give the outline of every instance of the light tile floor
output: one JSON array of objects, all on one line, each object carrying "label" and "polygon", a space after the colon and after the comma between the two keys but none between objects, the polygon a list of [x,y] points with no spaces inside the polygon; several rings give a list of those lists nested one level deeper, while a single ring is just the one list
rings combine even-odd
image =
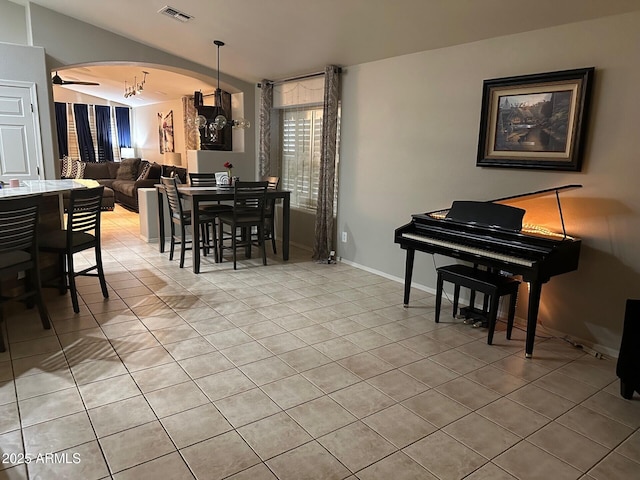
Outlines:
[{"label": "light tile floor", "polygon": [[54,329],[43,331],[35,313],[16,306],[6,311],[6,335],[10,349],[0,357],[0,479],[220,479],[439,479],[608,480],[640,478],[640,401],[620,398],[614,360],[598,360],[554,338],[537,338],[533,360],[524,359],[521,330],[508,342],[500,330],[493,346],[486,346],[486,331],[463,325],[459,319],[433,323],[434,296],[415,290],[410,309],[401,308],[402,285],[346,265],[318,265],[309,260],[310,253],[293,249],[291,261],[284,263],[271,254],[267,268],[258,261],[242,261],[236,272],[229,261],[216,266],[208,256],[199,276],[138,239],[137,215],[120,209],[103,215],[105,263],[111,298],[104,302],[96,279],[81,279],[82,313],[74,316],[68,295],[60,298],[54,290],[45,291]]}]

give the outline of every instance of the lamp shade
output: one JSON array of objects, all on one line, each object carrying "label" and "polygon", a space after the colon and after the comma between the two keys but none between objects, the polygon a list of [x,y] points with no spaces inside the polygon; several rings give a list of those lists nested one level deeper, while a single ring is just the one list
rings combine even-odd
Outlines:
[{"label": "lamp shade", "polygon": [[176,152],[165,152],[164,154],[165,164],[168,165],[181,166],[182,162],[181,161],[181,154]]}]

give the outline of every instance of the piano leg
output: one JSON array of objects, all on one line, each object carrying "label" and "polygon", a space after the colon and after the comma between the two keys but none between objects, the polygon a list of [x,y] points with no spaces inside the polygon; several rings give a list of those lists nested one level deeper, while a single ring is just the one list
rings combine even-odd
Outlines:
[{"label": "piano leg", "polygon": [[411,284],[412,280],[412,275],[414,260],[415,253],[415,249],[407,248],[406,262],[405,273],[405,278],[404,299],[403,304],[404,308],[407,308],[409,304]]},{"label": "piano leg", "polygon": [[529,285],[529,300],[528,309],[527,328],[526,339],[525,358],[532,358],[538,314],[542,287],[542,283],[538,281],[532,281]]}]

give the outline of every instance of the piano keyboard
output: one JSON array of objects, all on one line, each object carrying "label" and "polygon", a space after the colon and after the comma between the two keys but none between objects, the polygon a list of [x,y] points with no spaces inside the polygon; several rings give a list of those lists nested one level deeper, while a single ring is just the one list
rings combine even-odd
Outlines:
[{"label": "piano keyboard", "polygon": [[402,233],[402,237],[417,241],[423,243],[439,246],[476,255],[487,258],[490,258],[514,264],[530,267],[534,265],[533,261],[486,250],[475,248],[465,245],[441,240],[411,233]]}]

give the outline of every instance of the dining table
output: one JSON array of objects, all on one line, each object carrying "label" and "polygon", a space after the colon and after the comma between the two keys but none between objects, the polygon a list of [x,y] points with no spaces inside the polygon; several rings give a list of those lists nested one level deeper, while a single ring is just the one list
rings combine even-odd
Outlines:
[{"label": "dining table", "polygon": [[[178,184],[178,192],[181,198],[191,202],[191,225],[199,225],[200,205],[205,203],[230,201],[234,201],[234,186],[195,187],[184,184]],[[282,250],[283,260],[287,261],[289,257],[290,219],[290,191],[278,189],[268,189],[266,194],[267,200],[271,199],[282,200]],[[157,183],[156,188],[158,199],[158,220],[159,250],[162,254],[165,250],[165,231],[164,212],[165,194],[164,187]],[[192,268],[194,273],[200,273],[200,248],[192,248]],[[192,241],[194,246],[200,244],[200,233],[198,228],[192,228]]]}]

